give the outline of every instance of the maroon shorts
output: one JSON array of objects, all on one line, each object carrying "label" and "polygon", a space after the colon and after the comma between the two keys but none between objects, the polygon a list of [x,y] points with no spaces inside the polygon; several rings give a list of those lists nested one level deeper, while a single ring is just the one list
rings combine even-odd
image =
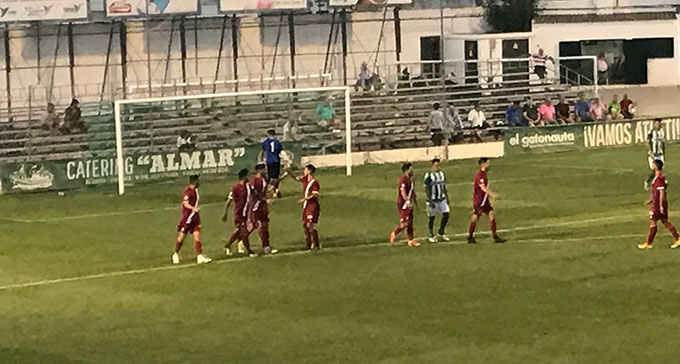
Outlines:
[{"label": "maroon shorts", "polygon": [[306,205],[304,206],[302,215],[302,219],[303,223],[312,223],[317,224],[319,220],[320,210],[320,205],[316,202],[312,201],[308,201]]},{"label": "maroon shorts", "polygon": [[492,210],[493,212],[493,208],[490,203],[487,202],[486,204],[482,205],[474,204],[473,209],[473,213],[476,215],[489,214]]},{"label": "maroon shorts", "polygon": [[665,223],[668,219],[668,216],[667,211],[663,213],[660,213],[662,212],[652,210],[651,212],[650,210],[650,220],[654,222],[661,221]]},{"label": "maroon shorts", "polygon": [[195,232],[200,232],[200,214],[192,214],[188,216],[181,218],[176,231],[186,234],[191,234]]},{"label": "maroon shorts", "polygon": [[253,212],[252,213],[252,220],[256,222],[269,222],[269,215],[268,206],[266,202],[260,202],[258,207],[257,205]]},{"label": "maroon shorts", "polygon": [[398,212],[400,217],[400,221],[405,223],[413,220],[413,208],[409,208],[405,209],[398,207]]}]

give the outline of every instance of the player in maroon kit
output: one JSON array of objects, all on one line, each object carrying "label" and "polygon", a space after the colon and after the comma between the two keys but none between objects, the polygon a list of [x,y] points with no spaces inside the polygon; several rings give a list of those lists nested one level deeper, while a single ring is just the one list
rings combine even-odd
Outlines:
[{"label": "player in maroon kit", "polygon": [[481,170],[476,174],[474,182],[473,207],[473,211],[468,233],[468,243],[472,244],[476,244],[476,241],[474,237],[477,221],[482,214],[487,214],[489,218],[491,232],[496,243],[504,243],[506,240],[497,235],[496,222],[492,207],[490,202],[490,198],[495,198],[496,194],[488,188],[488,179],[487,172],[489,165],[489,158],[480,158],[478,162]]},{"label": "player in maroon kit", "polygon": [[413,207],[417,204],[415,192],[412,179],[414,174],[412,166],[412,163],[404,163],[401,169],[403,173],[399,181],[398,186],[399,190],[398,195],[397,207],[400,218],[400,223],[390,235],[390,243],[394,243],[399,233],[405,229],[407,230],[408,240],[408,246],[413,247],[417,247],[421,245],[414,239],[413,214]]},{"label": "player in maroon kit", "polygon": [[650,210],[650,227],[647,241],[638,245],[639,249],[643,250],[652,248],[653,241],[657,232],[657,222],[660,220],[673,236],[675,241],[670,247],[674,249],[680,247],[680,237],[674,225],[668,221],[668,203],[666,193],[667,182],[663,172],[663,161],[657,159],[653,161],[652,168],[654,172],[655,176],[652,183],[652,194],[651,199],[646,202],[651,205]]},{"label": "player in maroon kit", "polygon": [[199,175],[191,175],[189,181],[189,186],[183,191],[182,206],[182,214],[178,226],[178,236],[175,244],[175,248],[172,257],[172,261],[175,265],[180,263],[179,251],[187,234],[192,234],[194,239],[194,245],[197,256],[196,260],[198,264],[208,263],[212,261],[202,252],[202,244],[200,240],[200,218],[199,195],[198,190],[199,184]]},{"label": "player in maroon kit", "polygon": [[320,189],[320,185],[318,181],[314,176],[316,169],[312,164],[307,164],[304,169],[303,176],[297,179],[302,183],[303,191],[303,198],[298,201],[303,204],[303,209],[302,218],[306,244],[308,249],[321,249],[318,232],[315,225],[318,224],[320,212],[319,195]]},{"label": "player in maroon kit", "polygon": [[274,254],[278,252],[276,249],[272,249],[270,244],[269,223],[268,196],[268,185],[264,177],[264,173],[266,166],[263,164],[259,164],[255,166],[255,174],[251,179],[249,184],[251,191],[252,204],[251,211],[253,224],[253,228],[258,228],[264,254]]},{"label": "player in maroon kit", "polygon": [[248,182],[248,177],[249,171],[246,169],[241,169],[238,174],[239,181],[233,186],[229,195],[225,207],[225,211],[221,221],[226,222],[228,218],[228,214],[231,204],[234,203],[234,217],[235,229],[232,233],[228,241],[225,245],[225,253],[228,257],[232,255],[231,246],[235,241],[240,240],[246,248],[248,255],[255,256],[249,245],[250,225],[253,223],[250,221],[251,213],[251,191]]}]

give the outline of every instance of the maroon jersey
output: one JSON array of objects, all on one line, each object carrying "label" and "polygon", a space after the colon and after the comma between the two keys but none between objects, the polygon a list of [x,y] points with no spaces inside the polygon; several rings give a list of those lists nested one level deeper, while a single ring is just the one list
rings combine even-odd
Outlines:
[{"label": "maroon jersey", "polygon": [[[411,201],[411,203],[415,193],[413,186],[412,179],[408,176],[404,175],[400,178],[398,185],[398,209],[404,209],[404,206],[407,201]],[[404,193],[408,197],[404,199]]]},{"label": "maroon jersey", "polygon": [[200,216],[198,212],[195,212],[191,209],[185,207],[183,202],[187,202],[191,206],[198,207],[199,201],[199,196],[198,189],[189,186],[183,191],[182,204],[182,212],[180,220],[178,226],[178,231],[181,231],[185,233],[191,233],[199,228],[200,224]]},{"label": "maroon jersey", "polygon": [[488,179],[486,171],[480,170],[475,177],[474,183],[473,204],[476,206],[484,206],[489,205],[489,199],[488,194],[484,192],[480,186],[488,187]]},{"label": "maroon jersey", "polygon": [[250,180],[249,184],[251,192],[252,206],[252,211],[255,212],[266,205],[267,203],[266,199],[267,183],[264,178],[255,176]]},{"label": "maroon jersey", "polygon": [[663,214],[667,214],[668,208],[668,204],[665,192],[661,197],[661,191],[665,191],[667,184],[666,177],[662,174],[658,174],[654,179],[652,185],[652,202],[650,210],[653,212]]},{"label": "maroon jersey", "polygon": [[238,183],[233,186],[230,194],[230,198],[234,201],[234,219],[236,223],[242,222],[247,220],[249,210],[250,200],[250,188],[248,184]]},{"label": "maroon jersey", "polygon": [[320,190],[320,185],[318,181],[314,178],[310,176],[304,176],[299,180],[302,184],[304,197],[308,201],[305,201],[305,206],[310,203],[314,203],[318,204],[318,197],[317,195]]}]

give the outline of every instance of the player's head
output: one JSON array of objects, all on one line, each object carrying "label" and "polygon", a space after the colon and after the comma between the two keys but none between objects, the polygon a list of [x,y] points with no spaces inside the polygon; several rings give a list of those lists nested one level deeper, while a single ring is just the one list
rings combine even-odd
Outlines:
[{"label": "player's head", "polygon": [[661,119],[657,119],[654,121],[653,128],[653,129],[657,131],[661,129]]},{"label": "player's head", "polygon": [[440,108],[440,104],[439,102],[435,102],[433,105],[433,110],[439,110]]},{"label": "player's head", "polygon": [[189,184],[194,186],[194,187],[198,188],[200,183],[199,179],[199,175],[191,175],[189,178]]},{"label": "player's head", "polygon": [[413,174],[413,165],[411,162],[407,162],[402,165],[401,169],[404,174],[408,174],[410,176],[414,175]]},{"label": "player's head", "polygon": [[241,181],[247,181],[249,172],[249,170],[244,168],[245,169],[241,169],[238,173],[238,179]]},{"label": "player's head", "polygon": [[256,174],[261,175],[263,175],[266,169],[266,168],[265,164],[257,164],[254,168]]},{"label": "player's head", "polygon": [[315,173],[316,169],[315,165],[309,164],[305,166],[304,170],[304,174],[305,176],[312,175]]},{"label": "player's head", "polygon": [[274,129],[271,129],[267,131],[267,135],[268,137],[272,137],[272,138],[276,136],[276,133]]},{"label": "player's head", "polygon": [[478,163],[481,169],[487,169],[490,163],[489,158],[487,158],[483,157],[478,160]]},{"label": "player's head", "polygon": [[653,161],[653,170],[655,171],[659,171],[659,172],[663,170],[663,161],[657,159]]},{"label": "player's head", "polygon": [[440,165],[441,161],[439,158],[434,158],[431,162],[433,171],[438,171],[440,169]]}]

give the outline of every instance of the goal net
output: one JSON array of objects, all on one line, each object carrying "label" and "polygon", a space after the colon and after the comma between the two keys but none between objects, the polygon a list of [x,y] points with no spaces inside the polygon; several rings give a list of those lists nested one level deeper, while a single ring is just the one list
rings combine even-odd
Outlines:
[{"label": "goal net", "polygon": [[116,156],[118,175],[119,194],[124,194],[126,185],[140,182],[180,177],[195,174],[215,174],[251,167],[259,161],[260,145],[269,130],[273,130],[286,147],[287,153],[283,160],[299,160],[300,155],[346,152],[347,174],[351,176],[351,136],[350,89],[345,86],[227,93],[116,101],[114,105]]}]

